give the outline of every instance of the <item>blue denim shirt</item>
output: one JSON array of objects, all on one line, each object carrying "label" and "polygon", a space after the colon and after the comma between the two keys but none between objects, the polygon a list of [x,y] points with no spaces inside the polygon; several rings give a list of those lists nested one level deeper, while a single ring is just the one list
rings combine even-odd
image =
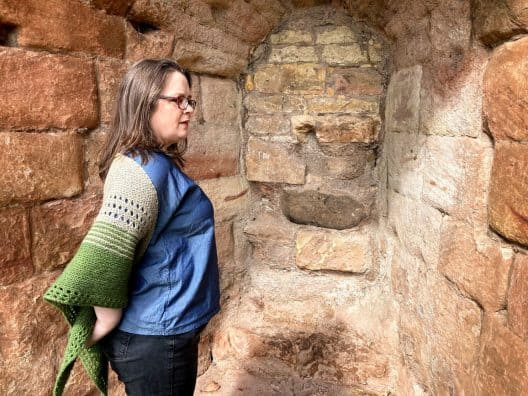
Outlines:
[{"label": "blue denim shirt", "polygon": [[[143,257],[134,267],[130,288],[129,304],[124,311],[119,329],[133,334],[152,335],[172,335],[191,331],[207,323],[220,310],[219,297],[219,279],[214,229],[214,214],[211,202],[197,184],[173,164],[171,160],[161,153],[154,153],[148,162],[142,167],[151,180],[157,192],[158,200],[158,219],[152,236]],[[133,158],[141,166],[141,157]]]}]

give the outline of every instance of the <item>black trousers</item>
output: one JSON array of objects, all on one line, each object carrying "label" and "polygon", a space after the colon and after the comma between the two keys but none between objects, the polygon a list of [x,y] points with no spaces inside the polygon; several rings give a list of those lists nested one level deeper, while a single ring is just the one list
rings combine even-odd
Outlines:
[{"label": "black trousers", "polygon": [[127,396],[193,396],[197,375],[198,345],[202,329],[172,336],[152,336],[138,335],[125,332],[116,329],[100,341],[101,347],[110,362],[111,366],[125,386]]}]

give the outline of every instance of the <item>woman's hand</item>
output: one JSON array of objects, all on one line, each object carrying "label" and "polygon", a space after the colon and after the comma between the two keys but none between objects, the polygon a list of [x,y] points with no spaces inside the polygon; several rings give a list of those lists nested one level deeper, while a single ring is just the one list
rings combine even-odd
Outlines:
[{"label": "woman's hand", "polygon": [[95,306],[94,309],[97,318],[92,331],[91,335],[86,342],[87,349],[97,342],[113,330],[117,326],[121,319],[122,313],[122,309],[119,309]]}]

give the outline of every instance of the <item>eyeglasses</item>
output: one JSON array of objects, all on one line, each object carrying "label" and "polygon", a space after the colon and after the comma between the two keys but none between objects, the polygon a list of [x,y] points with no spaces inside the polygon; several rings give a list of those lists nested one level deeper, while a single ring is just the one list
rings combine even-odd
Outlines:
[{"label": "eyeglasses", "polygon": [[176,103],[181,110],[186,110],[189,105],[194,111],[195,107],[196,109],[197,101],[184,96],[180,96],[176,97],[170,96],[159,95],[158,98],[170,101]]}]

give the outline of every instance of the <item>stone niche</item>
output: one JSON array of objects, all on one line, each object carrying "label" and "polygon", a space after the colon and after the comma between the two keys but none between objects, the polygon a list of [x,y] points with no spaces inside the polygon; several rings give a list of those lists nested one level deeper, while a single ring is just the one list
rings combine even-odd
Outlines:
[{"label": "stone niche", "polygon": [[247,134],[247,150],[246,163],[247,175],[261,201],[272,202],[276,210],[293,223],[339,230],[350,229],[369,222],[375,217],[374,203],[378,185],[376,163],[381,127],[380,109],[385,79],[383,56],[384,42],[373,30],[349,17],[336,12],[329,14],[325,8],[297,11],[273,33],[267,41],[255,50],[251,70],[245,81],[243,126]]}]

